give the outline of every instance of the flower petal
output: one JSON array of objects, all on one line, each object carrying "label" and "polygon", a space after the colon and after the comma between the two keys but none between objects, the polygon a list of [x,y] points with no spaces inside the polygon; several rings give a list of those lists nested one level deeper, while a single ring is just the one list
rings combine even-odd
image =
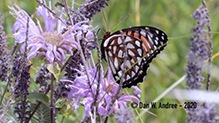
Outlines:
[{"label": "flower petal", "polygon": [[37,55],[37,50],[38,52],[39,47],[32,47],[30,51],[27,56],[27,59],[30,60],[30,58],[31,58]]},{"label": "flower petal", "polygon": [[62,62],[65,58],[65,54],[63,49],[62,48],[58,48],[58,50],[62,55],[61,60]]},{"label": "flower petal", "polygon": [[53,63],[54,59],[54,55],[51,50],[47,50],[46,55],[47,61],[48,59],[50,63]]},{"label": "flower petal", "polygon": [[141,95],[140,96],[141,92],[141,91],[137,86],[133,86],[131,87],[135,89],[134,92],[139,98]]},{"label": "flower petal", "polygon": [[93,32],[92,32],[88,30],[88,32],[86,34],[86,38],[91,39],[94,37]]}]

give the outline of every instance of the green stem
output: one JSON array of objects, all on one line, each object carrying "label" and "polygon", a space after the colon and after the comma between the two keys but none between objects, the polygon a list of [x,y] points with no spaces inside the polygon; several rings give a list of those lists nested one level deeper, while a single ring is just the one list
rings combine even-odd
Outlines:
[{"label": "green stem", "polygon": [[9,75],[8,81],[4,90],[3,94],[1,98],[0,105],[1,107],[3,99],[8,87],[10,80],[12,76],[13,72],[11,72],[10,77]]}]

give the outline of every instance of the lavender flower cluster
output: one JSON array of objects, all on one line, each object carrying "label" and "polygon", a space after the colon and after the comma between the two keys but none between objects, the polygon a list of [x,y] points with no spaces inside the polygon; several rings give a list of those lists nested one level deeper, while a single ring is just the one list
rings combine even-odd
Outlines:
[{"label": "lavender flower cluster", "polygon": [[[192,29],[192,31],[195,35],[194,36],[190,38],[191,43],[190,50],[188,58],[189,59],[187,67],[187,80],[186,85],[195,90],[203,87],[203,85],[202,81],[205,79],[202,74],[204,71],[205,65],[209,68],[208,69],[207,75],[208,73],[207,79],[206,90],[209,91],[210,79],[210,70],[212,58],[212,53],[213,49],[212,42],[211,27],[209,13],[205,0],[202,0],[203,5],[202,5],[191,15],[194,19],[198,20],[197,25],[196,27]],[[217,108],[219,107],[215,104],[204,102],[205,103],[198,102],[198,107],[195,109],[186,109],[187,117],[189,118],[185,121],[188,123],[198,123],[196,122],[203,123],[217,123],[219,119],[215,117],[218,113]],[[209,66],[206,65],[206,61],[208,61],[208,65]]]},{"label": "lavender flower cluster", "polygon": [[18,115],[18,120],[23,123],[24,121],[25,123],[29,122],[30,112],[31,114],[30,107],[30,103],[27,99],[27,95],[29,94],[28,90],[30,82],[30,74],[29,72],[31,65],[28,65],[26,64],[24,55],[22,56],[20,56],[19,52],[16,52],[15,57],[13,60],[14,61],[13,70],[13,75],[15,79],[14,94],[15,99],[19,99],[20,101],[16,103],[15,109],[14,112],[15,113]]},{"label": "lavender flower cluster", "polygon": [[7,40],[6,37],[4,37],[5,34],[3,26],[2,27],[3,22],[1,21],[2,15],[0,15],[0,67],[1,65],[0,74],[0,78],[1,80],[6,82],[7,80],[8,82],[8,78],[9,74],[6,72],[10,70],[9,62],[11,61],[10,56],[10,51],[5,48],[9,45],[8,44],[6,41]]},{"label": "lavender flower cluster", "polygon": [[[115,81],[112,76],[110,69],[108,69],[107,79],[104,76],[104,72],[101,63],[95,64],[91,51],[98,47],[98,41],[96,35],[95,29],[90,23],[94,15],[107,5],[107,0],[89,0],[83,3],[77,10],[73,10],[67,5],[65,0],[60,4],[62,8],[56,8],[56,10],[52,10],[51,0],[47,6],[47,0],[35,0],[41,5],[36,8],[36,15],[31,16],[16,4],[8,7],[12,10],[10,13],[16,20],[13,26],[13,37],[15,40],[15,44],[12,51],[7,50],[8,45],[4,36],[2,21],[0,21],[0,79],[3,81],[10,82],[11,89],[10,90],[16,101],[14,113],[17,114],[18,122],[30,122],[31,118],[35,115],[43,101],[32,102],[28,99],[28,95],[33,92],[39,92],[38,94],[50,95],[50,121],[53,122],[55,116],[62,107],[56,108],[55,104],[58,100],[63,98],[68,99],[69,102],[63,102],[68,105],[73,104],[71,109],[75,110],[83,106],[85,114],[85,119],[89,119],[89,122],[94,121],[98,118],[99,121],[106,121],[108,117],[114,115],[116,120],[120,122],[128,121],[132,123],[133,117],[127,105],[133,101],[139,102],[138,98],[141,92],[137,86],[133,87],[136,95],[124,94],[122,89],[118,96],[116,92],[119,88],[119,85]],[[41,64],[41,65],[35,79],[30,79],[32,78],[30,71],[35,64],[37,59]],[[36,90],[32,89],[30,86],[32,82],[31,80],[34,80],[40,87]],[[36,105],[35,109],[31,110],[32,104]],[[17,47],[21,47],[18,51]],[[15,56],[12,60],[11,56]],[[110,105],[112,101],[114,105]]]},{"label": "lavender flower cluster", "polygon": [[218,114],[217,109],[218,106],[214,104],[209,104],[207,103],[202,106],[195,108],[197,109],[192,109],[186,110],[187,114],[188,118],[189,117],[186,122],[189,123],[215,123],[219,120],[214,117]]},{"label": "lavender flower cluster", "polygon": [[205,59],[206,61],[208,57],[208,53],[207,42],[208,38],[205,35],[207,34],[207,30],[203,28],[208,25],[209,25],[210,21],[209,17],[208,16],[208,12],[207,8],[204,5],[200,7],[192,14],[192,17],[198,20],[197,25],[192,31],[192,32],[196,34],[194,36],[190,38],[191,43],[190,50],[188,58],[189,59],[187,69],[187,81],[186,85],[190,87],[191,89],[195,89],[202,88],[203,85],[202,82],[204,79],[204,78],[201,73],[204,69],[205,65]]},{"label": "lavender flower cluster", "polygon": [[[108,5],[106,1],[109,1],[107,0],[100,0],[92,1],[94,0],[89,0],[85,2],[84,2],[82,6],[77,10],[77,13],[79,13],[84,16],[84,18],[91,20],[91,19],[96,13],[101,11],[101,7],[102,8],[107,5]],[[78,18],[74,19],[77,20],[78,20]]]},{"label": "lavender flower cluster", "polygon": [[49,88],[49,81],[51,78],[51,74],[46,67],[47,66],[43,63],[40,68],[40,71],[39,69],[36,79],[35,77],[35,82],[36,84],[40,84],[40,87],[38,89],[39,92],[47,93],[46,92]]}]

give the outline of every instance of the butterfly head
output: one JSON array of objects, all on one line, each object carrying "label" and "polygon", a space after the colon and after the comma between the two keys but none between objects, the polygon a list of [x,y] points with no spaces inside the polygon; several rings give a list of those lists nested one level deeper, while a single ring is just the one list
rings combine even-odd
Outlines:
[{"label": "butterfly head", "polygon": [[106,32],[104,35],[103,40],[105,40],[109,37],[110,37],[111,32],[110,34],[110,32]]}]

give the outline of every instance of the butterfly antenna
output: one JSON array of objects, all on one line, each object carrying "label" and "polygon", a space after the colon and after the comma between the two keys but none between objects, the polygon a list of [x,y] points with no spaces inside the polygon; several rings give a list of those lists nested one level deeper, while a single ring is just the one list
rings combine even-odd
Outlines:
[{"label": "butterfly antenna", "polygon": [[100,27],[97,31],[97,36],[98,34],[101,29]]},{"label": "butterfly antenna", "polygon": [[[101,28],[100,28],[98,29],[96,34],[98,35],[100,30],[101,31],[104,33],[106,32]],[[98,41],[101,40],[103,40],[103,38],[99,38],[101,39],[98,39]]]},{"label": "butterfly antenna", "polygon": [[114,27],[110,32],[113,30],[120,24],[127,18],[130,16],[129,14],[127,15]]}]

